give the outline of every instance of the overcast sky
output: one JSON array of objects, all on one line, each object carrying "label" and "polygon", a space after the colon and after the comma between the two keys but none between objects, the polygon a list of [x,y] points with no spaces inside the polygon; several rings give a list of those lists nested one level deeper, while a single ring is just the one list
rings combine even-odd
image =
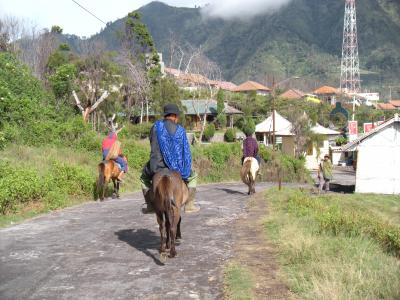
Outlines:
[{"label": "overcast sky", "polygon": [[[9,15],[28,19],[40,27],[48,28],[55,24],[59,25],[64,29],[64,33],[75,34],[81,36],[89,36],[99,31],[104,25],[83,10],[70,0],[0,0],[0,16]],[[106,22],[112,21],[124,17],[127,13],[140,7],[150,2],[150,0],[78,0],[76,1],[91,11],[98,17]],[[193,7],[196,5],[203,5],[207,1],[199,0],[165,0],[166,3],[176,6],[184,6]]]},{"label": "overcast sky", "polygon": [[[59,25],[64,29],[64,33],[75,34],[81,36],[89,36],[99,32],[101,28],[105,26],[78,6],[71,0],[0,0],[0,17],[7,15],[22,18],[31,22],[41,28],[49,28],[53,25]],[[291,1],[292,0],[164,0],[162,1],[174,6],[187,6],[185,7],[203,6],[208,3],[212,3],[204,10],[204,14],[213,17],[231,18],[252,16],[257,14],[275,10]],[[76,0],[102,20],[106,22],[114,21],[127,15],[128,12],[137,9],[152,1],[150,0]]]}]

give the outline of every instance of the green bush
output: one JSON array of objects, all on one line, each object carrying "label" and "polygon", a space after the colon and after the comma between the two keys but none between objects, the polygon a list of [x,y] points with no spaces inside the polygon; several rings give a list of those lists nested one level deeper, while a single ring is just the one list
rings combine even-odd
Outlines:
[{"label": "green bush", "polygon": [[6,144],[6,140],[5,133],[2,131],[0,131],[0,150],[3,150],[5,148]]},{"label": "green bush", "polygon": [[9,211],[14,211],[18,204],[38,200],[46,194],[46,188],[45,184],[41,179],[36,170],[29,168],[15,168],[3,162],[0,166],[0,171],[2,175],[0,179],[0,212],[4,214]]},{"label": "green bush", "polygon": [[225,113],[220,113],[217,117],[218,128],[222,129],[225,128],[226,128],[227,124],[227,117]]},{"label": "green bush", "polygon": [[270,162],[272,160],[273,154],[273,149],[265,146],[263,143],[259,148],[259,154],[262,159],[266,162]]},{"label": "green bush", "polygon": [[232,128],[228,128],[230,129],[227,129],[224,135],[224,139],[225,141],[230,143],[235,141],[236,139],[236,130]]},{"label": "green bush", "polygon": [[337,138],[336,139],[335,141],[337,146],[341,146],[347,143],[348,141],[345,137],[341,136]]},{"label": "green bush", "polygon": [[154,123],[149,123],[135,124],[131,124],[127,125],[125,129],[121,131],[120,136],[123,137],[139,139],[145,139],[149,137],[151,128],[152,128],[153,124]]},{"label": "green bush", "polygon": [[203,137],[205,141],[210,141],[214,135],[216,130],[215,127],[216,126],[212,123],[210,124],[208,124],[204,130],[204,134]]}]

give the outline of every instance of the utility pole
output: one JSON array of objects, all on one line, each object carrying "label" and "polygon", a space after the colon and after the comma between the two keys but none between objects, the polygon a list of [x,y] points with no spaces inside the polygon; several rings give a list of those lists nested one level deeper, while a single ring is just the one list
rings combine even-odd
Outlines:
[{"label": "utility pole", "polygon": [[276,89],[275,82],[275,78],[273,75],[272,88],[272,120],[273,124],[272,141],[273,149],[275,149],[275,130],[276,132],[275,125],[275,107]]}]

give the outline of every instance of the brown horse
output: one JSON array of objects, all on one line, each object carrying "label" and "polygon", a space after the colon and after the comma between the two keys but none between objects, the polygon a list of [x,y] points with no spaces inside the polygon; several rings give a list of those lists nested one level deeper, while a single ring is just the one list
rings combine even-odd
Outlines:
[{"label": "brown horse", "polygon": [[240,173],[242,181],[249,187],[248,194],[249,195],[251,195],[255,193],[255,183],[259,168],[259,166],[258,162],[255,158],[251,157],[248,157],[244,159],[243,165]]},{"label": "brown horse", "polygon": [[122,171],[120,169],[118,165],[115,161],[111,160],[105,160],[98,165],[99,175],[97,185],[98,191],[98,195],[101,201],[105,200],[104,199],[106,188],[110,181],[113,180],[114,189],[113,193],[112,198],[119,198],[119,184],[118,177]]},{"label": "brown horse", "polygon": [[188,189],[178,172],[166,171],[164,172],[159,172],[153,176],[153,205],[157,216],[157,220],[159,227],[161,239],[160,248],[161,260],[165,262],[166,254],[166,250],[170,249],[169,257],[174,258],[177,253],[175,247],[176,239],[181,239],[180,223],[181,225],[181,207],[187,202],[189,194]]}]

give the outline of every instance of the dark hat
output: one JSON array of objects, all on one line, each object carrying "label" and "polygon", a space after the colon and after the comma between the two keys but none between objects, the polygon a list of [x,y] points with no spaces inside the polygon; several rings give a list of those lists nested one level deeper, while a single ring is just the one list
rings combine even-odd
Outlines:
[{"label": "dark hat", "polygon": [[164,117],[171,114],[175,114],[175,115],[179,116],[180,112],[178,106],[175,104],[168,104],[164,106]]}]

